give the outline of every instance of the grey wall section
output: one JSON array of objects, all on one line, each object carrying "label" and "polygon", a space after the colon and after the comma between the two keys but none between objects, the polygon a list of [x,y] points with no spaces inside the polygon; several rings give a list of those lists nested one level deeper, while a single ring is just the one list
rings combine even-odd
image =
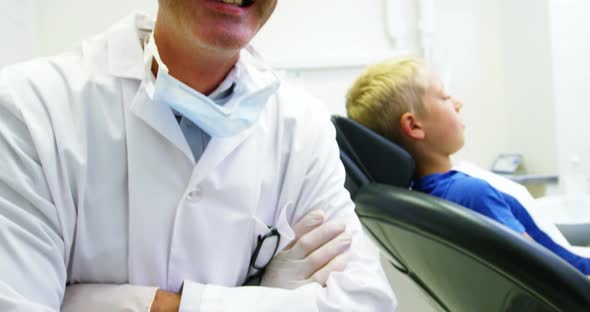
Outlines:
[{"label": "grey wall section", "polygon": [[0,3],[0,12],[2,12],[2,18],[0,18],[0,38],[2,38],[2,47],[0,50],[0,67],[13,63],[23,61],[41,54],[39,19],[37,0],[2,0]]},{"label": "grey wall section", "polygon": [[404,47],[398,46],[388,35],[384,0],[325,0],[321,1],[311,0],[298,0],[296,1],[278,1],[277,7],[274,14],[255,40],[255,45],[272,64],[282,68],[319,68],[357,65],[361,63],[372,63],[391,55],[401,48],[407,48],[414,47],[416,43],[416,28],[411,26],[415,24],[416,0],[400,0],[400,10],[404,10],[404,20],[399,24],[408,25],[408,36],[413,39],[406,43]]},{"label": "grey wall section", "polygon": [[38,0],[40,11],[40,24],[43,28],[44,34],[42,41],[43,55],[49,55],[59,53],[70,47],[74,46],[84,39],[104,31],[110,26],[134,11],[139,11],[154,15],[157,9],[157,0],[102,0],[98,1],[90,0]]},{"label": "grey wall section", "polygon": [[548,173],[557,174],[557,150],[553,75],[553,60],[551,52],[552,46],[550,28],[549,0],[524,0],[516,1],[502,0],[502,37],[504,41],[503,55],[505,95],[507,111],[505,118],[507,119],[509,151],[523,154],[525,164],[529,172],[536,173]]},{"label": "grey wall section", "polygon": [[441,76],[451,76],[451,81],[446,86],[448,92],[462,101],[464,105],[461,115],[464,121],[466,142],[464,147],[455,158],[471,161],[485,168],[489,167],[497,154],[508,149],[507,139],[508,135],[506,125],[509,121],[505,119],[506,113],[502,50],[504,46],[500,32],[500,18],[502,14],[499,1],[493,0],[478,1],[466,0],[436,0],[436,28],[434,54],[437,63],[446,64],[446,68],[439,69]]},{"label": "grey wall section", "polygon": [[[590,42],[587,38],[590,27],[590,1],[584,0],[550,0],[551,28],[553,64],[553,80],[555,87],[554,99],[556,104],[555,106],[559,167],[560,174],[569,175],[573,173],[583,173],[587,180],[590,175],[590,142],[589,138],[590,112],[590,97],[588,93],[590,86]],[[576,167],[571,161],[579,157],[579,163]],[[585,189],[586,193],[590,193],[590,189]]]}]

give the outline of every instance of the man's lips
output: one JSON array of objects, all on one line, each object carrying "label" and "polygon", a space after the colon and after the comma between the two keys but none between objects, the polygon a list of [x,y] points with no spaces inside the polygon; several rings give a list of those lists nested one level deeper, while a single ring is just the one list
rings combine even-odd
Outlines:
[{"label": "man's lips", "polygon": [[248,7],[252,5],[255,1],[256,0],[215,0],[218,2],[230,5],[234,5],[240,7]]},{"label": "man's lips", "polygon": [[212,10],[216,11],[222,14],[232,16],[243,16],[249,12],[256,0],[207,0],[203,2]]}]

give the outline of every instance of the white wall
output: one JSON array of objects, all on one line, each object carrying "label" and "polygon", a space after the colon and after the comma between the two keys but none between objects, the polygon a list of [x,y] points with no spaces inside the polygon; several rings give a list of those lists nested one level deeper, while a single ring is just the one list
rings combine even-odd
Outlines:
[{"label": "white wall", "polygon": [[444,63],[443,69],[450,69],[452,73],[451,93],[463,100],[465,105],[462,113],[466,124],[466,145],[456,158],[471,160],[488,169],[498,153],[519,153],[523,155],[526,169],[528,173],[558,173],[553,94],[551,43],[548,0],[483,0],[479,1],[463,0],[441,0],[436,2],[437,26],[435,54],[438,63]]},{"label": "white wall", "polygon": [[502,0],[502,36],[504,44],[503,53],[504,85],[507,113],[503,118],[507,120],[508,140],[508,151],[523,154],[528,172],[558,174],[555,117],[554,86],[552,78],[553,72],[551,46],[549,0],[522,0],[516,1]]},{"label": "white wall", "polygon": [[[272,17],[254,41],[255,45],[275,67],[284,68],[316,68],[338,67],[371,63],[392,55],[398,47],[388,36],[386,32],[386,16],[384,12],[389,0],[325,0],[321,1],[309,0],[299,0],[297,1],[279,1],[276,9]],[[400,9],[408,14],[404,14],[410,25],[415,21],[416,0],[398,0]],[[407,32],[417,31],[410,27]],[[407,44],[416,44],[413,40]]]},{"label": "white wall", "polygon": [[2,18],[0,18],[0,38],[2,38],[2,47],[0,50],[0,68],[8,64],[22,61],[41,54],[40,36],[40,30],[38,22],[38,10],[36,0],[22,0],[14,1],[2,0],[0,3],[0,12],[2,12]]},{"label": "white wall", "polygon": [[466,145],[456,158],[472,161],[486,168],[490,166],[496,154],[508,150],[507,138],[508,134],[505,123],[506,110],[503,79],[504,78],[502,49],[503,45],[500,29],[501,8],[498,1],[486,0],[481,1],[463,0],[436,0],[436,28],[434,50],[434,60],[444,77],[450,73],[451,81],[447,88],[450,93],[464,102],[462,114],[465,124]]},{"label": "white wall", "polygon": [[[463,117],[466,124],[466,145],[456,158],[471,160],[488,169],[499,153],[522,153],[529,173],[557,173],[557,160],[553,94],[551,46],[549,27],[548,0],[479,0],[438,0],[434,2],[434,25],[433,61],[444,78],[451,74],[450,92],[465,102]],[[361,4],[355,1],[343,0],[334,15],[331,1],[322,2],[311,8],[302,0],[297,2],[281,2],[269,26],[262,33],[257,43],[275,64],[288,69],[287,76],[321,98],[334,113],[344,114],[344,96],[350,84],[366,64],[400,53],[384,32],[386,22],[381,11],[384,1],[366,1]],[[416,1],[402,3],[408,25],[417,23]],[[414,40],[400,50],[419,52],[418,42],[420,38],[414,25],[409,31]],[[332,66],[339,61],[343,66]]]},{"label": "white wall", "polygon": [[349,0],[299,0],[297,1],[279,1],[275,13],[254,41],[254,45],[273,66],[283,71],[283,76],[292,82],[300,85],[322,100],[332,113],[345,115],[345,94],[350,85],[367,64],[371,64],[407,51],[416,51],[418,42],[416,24],[417,0],[404,0],[396,1],[404,19],[399,25],[406,28],[407,40],[401,43],[391,38],[386,30],[388,26],[385,11],[388,0],[367,0],[363,1]]},{"label": "white wall", "polygon": [[57,53],[77,44],[82,40],[88,37],[106,30],[109,26],[113,24],[135,10],[151,13],[155,13],[157,6],[157,0],[102,0],[98,1],[80,0],[38,0],[41,14],[40,22],[43,33],[41,44],[43,48],[43,54],[49,55]]},{"label": "white wall", "polygon": [[590,176],[590,141],[588,137],[590,122],[590,97],[588,93],[590,86],[590,41],[588,35],[590,28],[590,2],[585,0],[550,0],[552,49],[553,61],[553,81],[555,88],[554,94],[556,121],[559,171],[564,174],[571,172],[570,164],[573,157],[577,155],[581,160],[579,169],[586,177]]},{"label": "white wall", "polygon": [[[578,154],[590,165],[590,151],[567,131],[564,125],[584,125],[583,107],[572,105],[580,102],[580,93],[587,78],[588,70],[579,70],[590,50],[588,41],[581,39],[589,25],[585,18],[589,4],[583,0],[435,0],[435,26],[434,59],[445,77],[448,71],[453,75],[449,90],[466,103],[463,113],[466,124],[467,145],[457,157],[471,160],[488,168],[497,154],[515,152],[523,154],[529,171],[555,173],[558,159],[562,173],[570,155]],[[347,88],[365,65],[395,55],[401,51],[418,52],[420,38],[416,26],[418,17],[417,0],[399,0],[409,40],[400,46],[390,39],[385,31],[387,24],[384,11],[386,0],[329,0],[321,1],[305,0],[291,1],[281,0],[269,23],[255,40],[255,44],[272,63],[284,70],[283,75],[306,88],[325,102],[333,113],[344,114],[344,98]],[[8,44],[2,50],[0,65],[36,56],[56,53],[75,44],[84,38],[101,31],[133,10],[155,12],[157,0],[108,0],[98,1],[76,0],[21,0],[17,1],[0,1],[2,12],[13,12],[0,21],[0,33]],[[554,109],[553,99],[557,100],[557,106],[565,109]],[[549,16],[548,2],[553,10]],[[556,142],[561,145],[557,154]],[[575,133],[585,132],[581,127]],[[572,115],[579,119],[568,120]],[[558,118],[556,127],[554,111]],[[555,79],[550,78],[555,71]]]},{"label": "white wall", "polygon": [[[434,2],[434,25],[433,60],[443,78],[451,76],[449,91],[466,103],[462,113],[466,126],[466,146],[455,158],[470,160],[488,169],[499,153],[520,153],[524,156],[526,168],[530,173],[557,173],[557,160],[551,74],[550,38],[547,0],[523,0],[519,1],[501,0],[438,0]],[[384,32],[385,21],[379,12],[384,1],[370,1],[360,6],[345,1],[336,19],[321,19],[322,7],[306,15],[305,23],[313,26],[307,28],[296,23],[295,18],[302,12],[289,8],[291,16],[266,29],[273,32],[266,43],[272,45],[281,42],[279,47],[292,47],[280,37],[299,28],[301,38],[294,41],[303,46],[303,36],[314,32],[310,41],[318,40],[319,36],[326,36],[329,43],[319,52],[318,59],[330,64],[322,54],[330,46],[339,46],[342,55],[355,56],[347,50],[361,51],[373,56],[375,61],[398,53]],[[359,60],[359,66],[354,66],[326,69],[305,68],[299,71],[291,62],[288,76],[322,99],[334,113],[344,114],[344,98],[347,88],[364,66]],[[410,25],[417,22],[416,8],[405,2],[404,9]],[[416,28],[409,30],[414,39],[404,50],[417,53],[419,37]],[[364,20],[361,26],[354,24],[358,31],[352,31],[350,24],[356,14],[357,20]],[[380,54],[374,52],[387,47],[388,53]],[[276,15],[280,19],[284,18],[280,6]],[[290,5],[306,7],[301,1]],[[305,59],[294,57],[295,61]],[[307,53],[297,51],[297,55]],[[320,21],[330,25],[325,26]]]}]

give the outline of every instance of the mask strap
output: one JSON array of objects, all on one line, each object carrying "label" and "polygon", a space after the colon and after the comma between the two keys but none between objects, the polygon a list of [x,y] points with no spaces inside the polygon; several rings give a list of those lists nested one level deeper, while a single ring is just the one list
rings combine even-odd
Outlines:
[{"label": "mask strap", "polygon": [[145,46],[144,57],[145,71],[146,77],[145,82],[145,86],[149,96],[153,98],[155,91],[155,80],[158,78],[153,76],[152,69],[152,64],[154,59],[158,65],[158,74],[163,73],[168,74],[168,69],[161,59],[158,50],[153,33],[152,33],[149,38]]},{"label": "mask strap", "polygon": [[160,57],[160,52],[158,52],[158,47],[156,44],[156,40],[154,37],[154,33],[152,33],[147,43],[146,48],[146,62],[148,57],[150,58],[149,63],[150,69],[151,67],[151,59],[155,59],[158,64],[158,71],[163,70],[167,73],[168,73],[168,66],[166,66]]}]

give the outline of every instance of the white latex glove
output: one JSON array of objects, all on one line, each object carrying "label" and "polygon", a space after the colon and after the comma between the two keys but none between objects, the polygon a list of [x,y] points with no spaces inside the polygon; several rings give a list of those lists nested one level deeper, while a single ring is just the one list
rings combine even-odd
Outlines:
[{"label": "white latex glove", "polygon": [[352,240],[352,235],[346,231],[346,225],[341,221],[334,221],[324,222],[325,216],[323,210],[315,210],[310,212],[294,225],[295,240],[275,256],[269,264],[261,280],[261,286],[288,289],[294,289],[310,283],[316,282],[325,287],[330,273],[343,271],[347,264],[342,254],[350,247]]}]

